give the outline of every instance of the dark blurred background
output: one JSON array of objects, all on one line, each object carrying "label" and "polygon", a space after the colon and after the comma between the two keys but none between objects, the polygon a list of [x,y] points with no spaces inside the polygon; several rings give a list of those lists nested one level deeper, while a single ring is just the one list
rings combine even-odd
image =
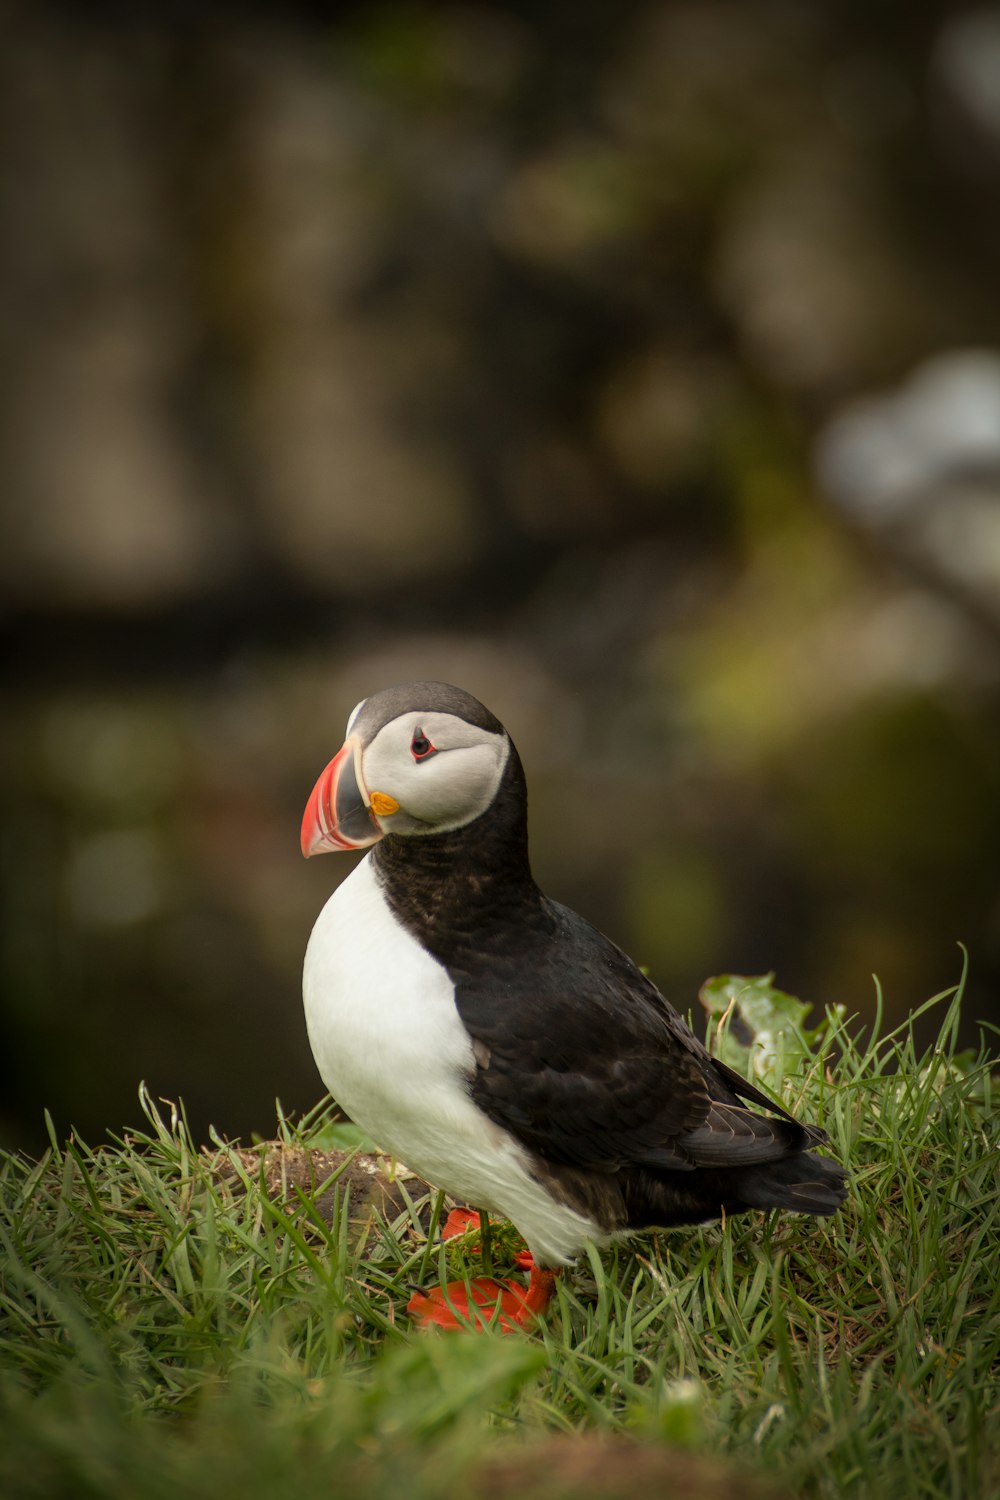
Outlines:
[{"label": "dark blurred background", "polygon": [[2,7],[0,197],[4,708],[1,1137],[34,1150],[43,1139],[42,1107],[92,1137],[137,1119],[136,1084],[186,1102],[196,1133],[271,1131],[275,1098],[300,1111],[320,1097],[301,1018],[298,969],[313,918],[350,859],[300,860],[300,811],[356,700],[414,676],[452,679],[483,698],[511,729],[529,769],[536,874],[630,950],[684,1010],[707,974],[775,970],[784,989],[871,1017],[877,972],[893,1019],[959,978],[962,940],[972,953],[967,1020],[1000,1016],[1000,6],[787,0],[535,0],[529,5],[85,6],[40,1]]}]

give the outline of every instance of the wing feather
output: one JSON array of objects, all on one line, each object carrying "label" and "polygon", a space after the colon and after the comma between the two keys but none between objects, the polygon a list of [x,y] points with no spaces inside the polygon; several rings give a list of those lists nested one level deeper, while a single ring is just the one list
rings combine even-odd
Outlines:
[{"label": "wing feather", "polygon": [[[761,1093],[714,1060],[656,988],[622,951],[577,915],[551,903],[555,926],[547,941],[505,963],[498,958],[486,975],[457,979],[455,999],[480,1059],[470,1088],[482,1109],[537,1154],[554,1163],[610,1173],[632,1164],[673,1171],[690,1171],[699,1166],[735,1165],[773,1160],[802,1144],[803,1129]],[[765,1106],[780,1118],[760,1117],[739,1104],[740,1097]]]}]

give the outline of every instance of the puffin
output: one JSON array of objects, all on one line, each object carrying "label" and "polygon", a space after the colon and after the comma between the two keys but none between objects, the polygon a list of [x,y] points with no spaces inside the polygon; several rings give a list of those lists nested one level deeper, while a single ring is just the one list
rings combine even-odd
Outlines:
[{"label": "puffin", "polygon": [[679,1013],[627,954],[576,912],[544,895],[532,878],[528,852],[526,779],[511,737],[495,716],[471,694],[446,682],[418,681],[377,691],[353,708],[343,745],[320,775],[305,807],[301,831],[302,854],[369,850],[328,899],[312,931],[304,960],[303,995],[309,1041],[322,1080],[342,1109],[381,1149],[454,1198],[512,1222],[527,1244],[528,1287],[485,1277],[414,1293],[408,1310],[419,1324],[452,1327],[494,1323],[506,1331],[528,1326],[550,1300],[557,1275],[591,1243],[600,1246],[639,1230],[697,1223],[754,1210],[788,1210],[823,1216],[835,1213],[846,1194],[844,1168],[812,1148],[825,1144],[826,1132],[798,1120],[707,1050]]}]

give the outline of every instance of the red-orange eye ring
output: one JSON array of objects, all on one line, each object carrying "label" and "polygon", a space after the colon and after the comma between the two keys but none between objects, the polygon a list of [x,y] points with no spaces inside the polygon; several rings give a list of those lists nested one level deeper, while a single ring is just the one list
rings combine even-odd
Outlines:
[{"label": "red-orange eye ring", "polygon": [[426,760],[437,753],[437,749],[419,726],[414,732],[411,742],[411,753],[416,761]]}]

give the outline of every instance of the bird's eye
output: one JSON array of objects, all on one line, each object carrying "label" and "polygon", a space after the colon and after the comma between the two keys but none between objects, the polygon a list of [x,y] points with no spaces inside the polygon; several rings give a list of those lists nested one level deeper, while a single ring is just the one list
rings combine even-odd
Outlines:
[{"label": "bird's eye", "polygon": [[432,743],[424,734],[422,729],[418,727],[414,732],[411,742],[411,752],[415,760],[419,761],[427,759],[437,753],[436,747]]}]

